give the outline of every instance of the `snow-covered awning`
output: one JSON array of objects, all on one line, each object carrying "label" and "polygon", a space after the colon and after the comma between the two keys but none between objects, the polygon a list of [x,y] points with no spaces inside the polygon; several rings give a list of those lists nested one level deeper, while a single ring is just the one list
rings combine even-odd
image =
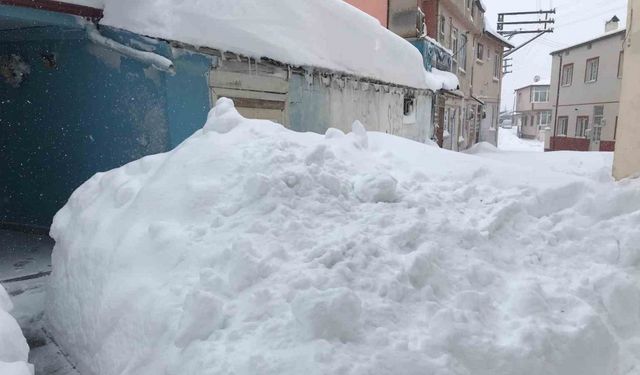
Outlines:
[{"label": "snow-covered awning", "polygon": [[172,1],[160,0],[141,0],[133,1],[111,0],[65,0],[65,2],[104,9],[104,17],[99,23],[144,35],[227,51],[255,58],[265,57],[295,66],[320,68],[394,84],[423,89],[433,89],[433,85],[426,79],[421,55],[411,44],[382,26],[375,18],[340,0],[207,0]]}]

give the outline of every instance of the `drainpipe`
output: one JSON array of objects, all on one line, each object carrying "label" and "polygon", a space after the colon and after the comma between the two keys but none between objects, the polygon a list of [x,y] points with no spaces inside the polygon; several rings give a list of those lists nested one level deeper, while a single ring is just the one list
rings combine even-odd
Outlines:
[{"label": "drainpipe", "polygon": [[560,91],[562,75],[562,71],[563,59],[561,52],[559,56],[560,58],[559,66],[558,83],[556,101],[555,107],[556,115],[554,121],[553,138],[550,139],[550,147],[552,150],[555,149],[555,138],[557,135],[557,126],[559,114],[559,109],[558,104],[559,106]]}]

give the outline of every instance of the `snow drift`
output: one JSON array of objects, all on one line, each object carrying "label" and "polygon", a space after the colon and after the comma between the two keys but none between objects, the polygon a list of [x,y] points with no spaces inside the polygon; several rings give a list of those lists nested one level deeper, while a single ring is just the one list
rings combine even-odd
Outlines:
[{"label": "snow drift", "polygon": [[630,374],[640,368],[640,293],[637,270],[640,260],[640,191],[637,183],[621,184],[449,152],[385,134],[369,133],[357,122],[349,135],[332,128],[324,135],[292,132],[272,122],[242,119],[230,100],[220,99],[203,128],[170,153],[149,156],[112,171],[97,174],[78,189],[55,218],[50,234],[56,239],[47,314],[52,332],[85,375],[139,374],[274,374],[604,375]]},{"label": "snow drift", "polygon": [[17,322],[9,313],[13,309],[13,305],[4,287],[0,285],[0,374],[5,375],[33,375],[33,366],[27,363],[28,359],[29,349],[27,342]]}]

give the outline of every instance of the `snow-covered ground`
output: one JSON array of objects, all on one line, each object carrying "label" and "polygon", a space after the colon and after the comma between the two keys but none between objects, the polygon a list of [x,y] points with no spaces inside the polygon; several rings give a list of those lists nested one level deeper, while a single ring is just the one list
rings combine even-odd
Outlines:
[{"label": "snow-covered ground", "polygon": [[242,119],[229,101],[221,100],[202,129],[170,153],[147,157],[112,171],[96,175],[79,188],[55,218],[51,233],[56,241],[47,311],[51,331],[85,375],[138,374],[275,374],[604,375],[636,374],[640,372],[640,230],[640,182],[615,183],[602,173],[611,163],[609,155],[581,153],[530,153],[526,164],[525,153],[504,152],[487,146],[473,154],[459,154],[380,133],[366,133],[358,122],[348,135],[332,128],[324,135],[295,133],[271,122]]},{"label": "snow-covered ground", "polygon": [[518,129],[515,126],[510,129],[499,128],[498,139],[498,148],[505,151],[516,151],[539,152],[544,152],[544,142],[534,139],[522,139],[517,136]]},{"label": "snow-covered ground", "polygon": [[18,323],[10,313],[13,309],[13,304],[9,295],[1,284],[0,287],[0,374],[5,375],[33,375],[33,366],[28,363],[29,347]]}]

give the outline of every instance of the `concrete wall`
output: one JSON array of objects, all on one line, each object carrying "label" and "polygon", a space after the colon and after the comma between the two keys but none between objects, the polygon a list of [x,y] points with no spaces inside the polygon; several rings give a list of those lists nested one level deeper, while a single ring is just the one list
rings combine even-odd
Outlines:
[{"label": "concrete wall", "polygon": [[[554,124],[551,137],[560,137],[557,128],[557,117],[568,117],[568,126],[567,137],[576,139],[576,128],[578,116],[584,116],[589,118],[589,128],[591,129],[594,123],[594,106],[604,105],[604,118],[607,124],[602,128],[601,142],[592,142],[589,148],[593,150],[600,150],[600,143],[615,141],[619,101],[622,79],[618,77],[618,68],[624,33],[617,33],[588,44],[578,46],[554,54],[552,62],[551,91],[551,103],[554,110],[553,115]],[[587,60],[599,56],[599,67],[598,78],[596,82],[585,82]],[[573,78],[570,86],[560,86],[561,67],[573,63]],[[544,148],[554,150],[550,138]],[[562,144],[569,142],[565,140]],[[561,143],[555,141],[556,145]]]},{"label": "concrete wall", "polygon": [[376,18],[380,22],[382,26],[387,27],[388,23],[387,21],[388,11],[388,0],[344,0],[348,3],[358,8],[372,16]]},{"label": "concrete wall", "polygon": [[[293,130],[323,133],[331,126],[347,132],[351,130],[351,124],[357,120],[361,121],[369,130],[392,134],[423,142],[432,137],[431,103],[432,95],[425,91],[411,90],[383,85],[361,82],[351,78],[335,76],[326,76],[316,73],[310,77],[295,73],[291,76],[289,94],[289,125]],[[416,98],[415,116],[403,116],[403,104],[405,95],[412,95]]]},{"label": "concrete wall", "polygon": [[640,80],[640,0],[630,0],[627,25],[632,25],[625,43],[624,79],[622,83],[622,92],[620,102],[620,110],[617,141],[613,172],[615,178],[620,179],[640,174],[640,92],[637,87]]}]

